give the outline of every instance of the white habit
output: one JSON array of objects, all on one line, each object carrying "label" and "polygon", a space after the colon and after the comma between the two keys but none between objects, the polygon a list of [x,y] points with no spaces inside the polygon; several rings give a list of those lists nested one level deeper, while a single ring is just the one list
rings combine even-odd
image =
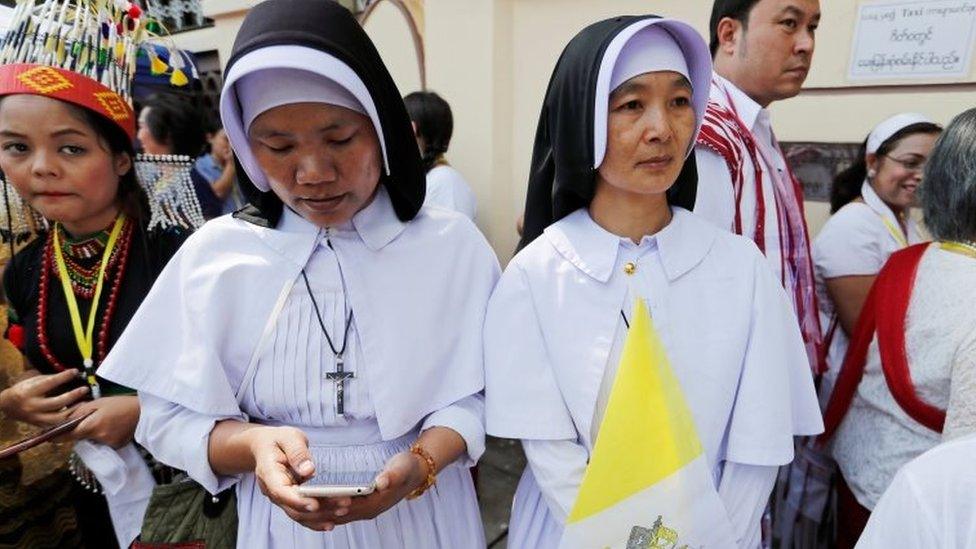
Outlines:
[{"label": "white habit", "polygon": [[[601,229],[583,208],[555,223],[511,261],[490,301],[485,334],[487,428],[490,435],[523,440],[529,462],[515,499],[508,544],[515,549],[556,547],[567,515],[575,500],[604,410],[626,332],[621,310],[631,314],[629,281],[635,292],[644,298],[690,406],[718,490],[742,545],[754,548],[759,538],[759,520],[775,478],[777,467],[793,460],[793,436],[820,433],[822,424],[799,330],[783,289],[752,242],[717,228],[680,208],[673,208],[673,219],[663,230],[637,244]],[[628,278],[622,270],[626,261],[637,264],[636,274]]]},{"label": "white habit", "polygon": [[[236,483],[239,515],[238,547],[311,547],[342,548],[413,547],[471,548],[484,546],[482,526],[468,468],[484,451],[482,327],[488,298],[499,274],[493,250],[470,221],[456,213],[424,209],[409,223],[398,220],[382,184],[373,202],[342,227],[321,230],[287,208],[276,229],[264,228],[227,216],[211,221],[193,235],[168,265],[101,369],[100,375],[138,390],[143,408],[135,438],[161,461],[182,470],[213,493]],[[340,526],[330,533],[314,532],[293,521],[261,494],[252,473],[231,477],[216,475],[208,464],[208,437],[216,421],[229,418],[267,424],[296,426],[307,433],[318,473],[377,473],[393,454],[406,450],[421,430],[434,426],[448,426],[466,439],[467,455],[441,472],[435,488],[414,501],[403,501],[375,519]],[[320,328],[300,271],[304,268],[333,343],[340,348],[349,308],[353,314],[344,368],[356,376],[345,383],[345,418],[335,414],[335,383],[325,376],[336,369],[336,360]]]}]

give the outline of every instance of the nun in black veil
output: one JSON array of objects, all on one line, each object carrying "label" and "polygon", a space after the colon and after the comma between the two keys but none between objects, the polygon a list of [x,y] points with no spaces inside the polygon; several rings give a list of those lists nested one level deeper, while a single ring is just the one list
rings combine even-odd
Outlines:
[{"label": "nun in black veil", "polygon": [[[496,257],[477,229],[463,214],[423,208],[425,179],[409,119],[400,94],[372,43],[348,11],[330,0],[270,0],[253,7],[241,27],[226,72],[220,112],[251,204],[235,214],[211,221],[195,234],[162,274],[100,372],[139,391],[142,411],[135,438],[164,462],[182,469],[213,494],[236,484],[239,516],[238,547],[376,548],[381,547],[467,548],[484,546],[483,530],[469,470],[484,450],[482,326],[488,299],[499,273]],[[340,495],[346,484],[362,485],[367,495]]]},{"label": "nun in black veil", "polygon": [[[693,149],[709,97],[712,61],[704,40],[686,23],[654,16],[626,16],[600,21],[582,30],[566,47],[553,72],[540,115],[530,173],[521,250],[507,267],[491,299],[485,324],[486,418],[490,435],[522,440],[528,462],[515,498],[508,541],[512,548],[623,546],[635,524],[651,530],[658,514],[675,533],[668,546],[757,547],[762,516],[779,466],[793,460],[793,435],[814,434],[823,428],[802,341],[783,289],[751,241],[718,229],[691,213],[698,184]],[[601,493],[628,496],[590,516],[574,512],[595,455],[623,455],[642,447],[636,441],[661,435],[660,417],[626,416],[630,442],[596,453],[602,424],[614,402],[623,345],[638,311],[648,311],[668,358],[645,366],[671,370],[681,385],[669,398],[688,402],[696,433],[680,432],[700,439],[704,497],[687,499],[676,490],[664,494],[665,506],[654,507],[633,490],[639,471],[629,465],[667,461],[660,455],[628,455],[624,466],[600,469]],[[704,514],[691,508],[707,499],[711,508]]]}]

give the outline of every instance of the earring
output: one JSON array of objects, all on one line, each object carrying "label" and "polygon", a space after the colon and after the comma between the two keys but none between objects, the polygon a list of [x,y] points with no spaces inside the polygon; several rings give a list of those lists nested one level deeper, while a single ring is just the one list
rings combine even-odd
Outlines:
[{"label": "earring", "polygon": [[867,176],[869,178],[874,178],[877,174],[876,170],[872,169],[870,169],[869,171],[868,169]]}]

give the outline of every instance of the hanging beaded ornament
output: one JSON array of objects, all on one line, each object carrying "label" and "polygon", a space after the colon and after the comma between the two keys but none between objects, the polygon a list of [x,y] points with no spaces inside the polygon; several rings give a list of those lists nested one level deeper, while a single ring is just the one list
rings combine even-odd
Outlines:
[{"label": "hanging beaded ornament", "polygon": [[157,228],[180,227],[194,229],[203,224],[205,220],[190,176],[193,166],[193,160],[190,156],[170,155],[155,155],[139,154],[135,163],[137,178],[148,198],[151,210],[150,229]]}]

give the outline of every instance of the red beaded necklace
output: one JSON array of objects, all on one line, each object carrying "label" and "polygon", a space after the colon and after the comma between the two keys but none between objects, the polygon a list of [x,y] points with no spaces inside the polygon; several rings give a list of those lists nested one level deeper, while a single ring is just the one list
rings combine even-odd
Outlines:
[{"label": "red beaded necklace", "polygon": [[[39,296],[37,330],[38,341],[41,352],[50,365],[57,371],[62,371],[68,369],[54,355],[50,348],[45,326],[48,306],[48,289],[51,273],[56,275],[53,258],[53,232],[48,235],[43,254],[39,282]],[[110,290],[107,304],[101,321],[97,346],[97,363],[102,362],[107,354],[108,332],[112,317],[116,307],[119,292],[127,263],[127,258],[132,238],[133,228],[133,223],[127,219],[122,231],[115,274]],[[79,288],[72,285],[73,292],[80,297],[91,300],[91,295],[85,296],[83,289],[80,294]],[[98,303],[92,303],[91,307],[97,307]]]}]

